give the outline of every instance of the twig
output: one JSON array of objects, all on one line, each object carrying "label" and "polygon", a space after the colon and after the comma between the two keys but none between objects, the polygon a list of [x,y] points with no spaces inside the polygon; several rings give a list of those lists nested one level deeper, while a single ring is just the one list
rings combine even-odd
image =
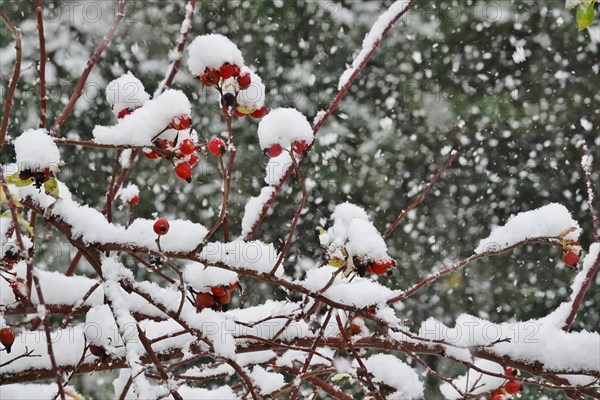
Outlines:
[{"label": "twig", "polygon": [[600,251],[595,261],[591,268],[587,272],[578,292],[576,294],[572,294],[573,298],[571,309],[563,327],[563,331],[568,331],[570,328],[576,316],[578,311],[589,288],[592,282],[594,277],[600,268]]},{"label": "twig", "polygon": [[280,253],[277,261],[270,273],[274,275],[281,264],[291,245],[294,234],[300,215],[304,208],[305,203],[308,196],[303,175],[293,154],[290,151],[290,154],[300,185],[302,193],[302,198],[299,206],[294,216],[288,237],[281,252]]},{"label": "twig", "polygon": [[38,70],[40,89],[40,128],[45,128],[46,122],[47,105],[46,84],[46,61],[47,61],[44,30],[43,13],[41,0],[35,0],[35,4],[37,21],[37,26],[39,41],[39,48],[40,58]]},{"label": "twig", "polygon": [[62,376],[57,364],[53,349],[52,341],[51,330],[49,322],[49,314],[45,306],[45,303],[39,280],[36,274],[33,274],[33,281],[36,291],[38,298],[39,303],[42,308],[44,313],[43,320],[43,324],[46,337],[48,354],[51,362],[52,369],[55,375],[55,381],[58,387],[58,392],[62,400],[66,399],[64,389],[62,382]]},{"label": "twig", "polygon": [[587,163],[588,159],[588,148],[585,139],[582,143],[582,153],[581,166],[584,172],[586,180],[587,196],[588,210],[590,214],[592,220],[593,226],[593,232],[594,242],[599,242],[599,224],[598,217],[595,212],[593,206],[594,194],[592,189],[591,178],[591,174],[588,167]]},{"label": "twig", "polygon": [[68,103],[54,123],[51,133],[54,136],[58,135],[58,132],[63,125],[70,114],[81,95],[82,95],[85,84],[92,70],[102,54],[112,40],[120,23],[125,15],[124,11],[127,0],[119,0],[115,19],[101,42],[96,48],[88,60],[85,68],[81,75],[76,87]]},{"label": "twig", "polygon": [[41,357],[41,355],[35,355],[33,354],[34,350],[29,350],[26,346],[25,353],[22,354],[12,359],[1,364],[0,363],[0,368],[4,367],[22,358],[33,357]]},{"label": "twig", "polygon": [[15,40],[15,49],[16,51],[15,66],[13,73],[5,99],[4,112],[2,122],[0,126],[0,152],[4,145],[11,111],[13,103],[13,98],[20,75],[21,70],[22,52],[21,42],[22,34],[20,29],[16,28],[3,12],[0,10],[0,17],[11,31]]},{"label": "twig", "polygon": [[62,320],[60,327],[60,329],[65,329],[69,323],[80,311],[88,299],[95,291],[101,284],[100,280],[93,285],[90,288],[84,295],[75,307],[74,307],[69,315]]},{"label": "twig", "polygon": [[393,223],[387,230],[382,237],[387,238],[394,231],[402,220],[410,211],[416,207],[423,201],[425,196],[431,188],[434,183],[436,182],[446,169],[448,169],[454,160],[458,156],[458,152],[452,150],[451,156],[447,162],[442,166],[425,186],[416,200],[405,210],[403,210]]}]

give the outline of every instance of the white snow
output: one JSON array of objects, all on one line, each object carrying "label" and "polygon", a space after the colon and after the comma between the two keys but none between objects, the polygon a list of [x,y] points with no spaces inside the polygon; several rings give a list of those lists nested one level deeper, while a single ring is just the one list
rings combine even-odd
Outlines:
[{"label": "white snow", "polygon": [[513,51],[512,57],[513,61],[517,64],[521,63],[525,61],[527,57],[524,49],[522,46],[516,45],[514,53]]},{"label": "white snow", "polygon": [[[419,399],[423,397],[424,389],[422,382],[420,381],[416,372],[408,365],[394,356],[389,354],[375,354],[363,360],[367,369],[373,376],[373,382],[378,383],[382,383],[393,387],[396,391],[388,395],[386,399],[396,400]],[[355,360],[352,365],[355,369],[359,366]]]},{"label": "white snow", "polygon": [[571,228],[575,228],[574,231],[564,236],[565,239],[576,241],[581,232],[578,222],[572,218],[571,213],[562,205],[556,203],[552,203],[540,208],[525,212],[520,213],[511,217],[504,225],[493,229],[490,235],[481,241],[475,251],[476,254],[481,254],[488,251],[497,251],[511,246],[526,239],[539,238],[555,238]]},{"label": "white snow", "polygon": [[270,372],[266,370],[261,366],[257,365],[252,370],[249,375],[255,385],[260,389],[259,393],[265,396],[275,391],[285,385],[285,381],[283,375],[275,372]]},{"label": "white snow", "polygon": [[194,262],[190,262],[185,267],[183,274],[185,282],[195,290],[201,292],[209,292],[212,287],[224,286],[232,284],[238,281],[238,274],[232,271],[214,267],[207,267],[200,263]]},{"label": "white snow", "polygon": [[126,187],[121,189],[118,194],[122,202],[125,204],[132,200],[135,196],[139,196],[139,191],[138,187],[134,184],[128,184]]},{"label": "white snow", "polygon": [[275,189],[269,186],[270,187],[262,187],[260,195],[256,197],[252,197],[246,202],[245,208],[244,215],[242,219],[242,231],[241,236],[244,237],[252,230],[253,225],[257,222],[262,211],[263,206],[272,195]]},{"label": "white snow", "polygon": [[355,219],[351,221],[347,234],[348,238],[346,247],[349,253],[370,260],[381,260],[385,261],[389,258],[387,254],[387,245],[380,234],[370,221],[365,221],[361,219]]},{"label": "white snow", "polygon": [[188,60],[188,68],[193,76],[199,76],[203,74],[206,68],[219,68],[225,63],[235,64],[241,67],[244,65],[244,60],[241,52],[235,44],[231,40],[224,36],[219,34],[209,34],[196,37],[188,48],[189,57]]},{"label": "white snow", "polygon": [[151,146],[153,139],[157,137],[171,122],[174,118],[183,115],[190,115],[191,111],[191,105],[185,94],[180,90],[169,89],[156,98],[148,101],[141,107],[122,119],[115,126],[96,126],[93,131],[94,140],[96,143],[107,144],[139,146]]},{"label": "white snow", "polygon": [[[19,400],[31,400],[35,399],[52,400],[57,394],[57,385],[53,383],[51,384],[12,384],[0,385],[0,398],[4,399]],[[71,386],[64,387],[65,392],[70,392],[74,395],[79,396],[79,393]],[[72,398],[68,396],[67,398]]]},{"label": "white snow", "polygon": [[30,129],[25,131],[15,140],[14,144],[16,156],[16,162],[20,171],[26,170],[39,171],[48,168],[54,172],[58,171],[61,156],[57,146],[49,135],[45,129]]},{"label": "white snow", "polygon": [[[453,380],[453,384],[464,393],[476,395],[489,392],[503,386],[506,380],[481,373],[471,368],[467,374],[461,376]],[[499,364],[483,359],[476,359],[473,364],[482,370],[504,375],[504,368]],[[445,399],[454,400],[462,399],[463,398],[449,383],[443,383],[439,388]]]},{"label": "white snow", "polygon": [[283,147],[288,149],[294,141],[304,141],[308,144],[313,143],[314,137],[312,128],[306,117],[296,109],[292,108],[277,108],[270,111],[260,122],[258,128],[258,133],[260,145],[262,149],[267,149],[273,144],[279,144]]},{"label": "white snow", "polygon": [[354,59],[351,66],[348,67],[341,76],[338,85],[338,91],[347,84],[350,78],[364,61],[371,50],[381,39],[386,27],[392,23],[404,10],[409,4],[403,0],[399,0],[394,3],[383,13],[379,17],[363,40],[361,49]]},{"label": "white snow", "polygon": [[106,86],[106,100],[112,107],[112,111],[116,117],[119,113],[119,112],[126,108],[133,109],[137,108],[143,105],[150,99],[150,95],[146,92],[142,82],[129,71],[127,73],[112,81]]},{"label": "white snow", "polygon": [[[223,263],[234,269],[247,269],[266,274],[270,272],[276,263],[278,256],[277,252],[272,244],[266,244],[260,241],[256,241],[244,242],[240,240],[236,240],[228,243],[210,242],[205,245],[199,257],[204,260],[209,264]],[[283,273],[282,269],[278,269],[278,275]]]},{"label": "white snow", "polygon": [[289,153],[284,151],[279,156],[270,158],[267,164],[265,174],[265,181],[268,185],[273,186],[278,184],[289,169],[289,168],[293,167],[293,163],[291,157]]}]

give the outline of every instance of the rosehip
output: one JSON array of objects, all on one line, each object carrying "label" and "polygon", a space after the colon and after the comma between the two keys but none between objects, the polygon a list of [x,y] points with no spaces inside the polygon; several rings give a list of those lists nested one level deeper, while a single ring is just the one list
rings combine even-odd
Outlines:
[{"label": "rosehip", "polygon": [[226,150],[226,144],[224,140],[220,138],[213,138],[209,141],[208,148],[209,152],[215,156],[219,157],[225,154]]},{"label": "rosehip", "polygon": [[518,371],[517,370],[510,367],[507,367],[505,371],[505,374],[511,376],[516,376],[518,375]]},{"label": "rosehip", "polygon": [[182,179],[187,181],[189,183],[191,182],[192,172],[191,166],[186,162],[182,162],[176,166],[175,171],[178,177]]},{"label": "rosehip", "polygon": [[212,294],[219,297],[225,295],[226,291],[226,289],[222,287],[212,287],[211,290]]},{"label": "rosehip", "polygon": [[272,158],[277,157],[281,154],[283,150],[280,144],[274,143],[276,144],[271,145],[266,151],[266,154],[270,157]]},{"label": "rosehip", "polygon": [[197,164],[197,163],[199,159],[197,154],[196,153],[192,153],[189,158],[188,163],[191,167],[192,167]]},{"label": "rosehip", "polygon": [[134,206],[138,204],[140,199],[138,195],[136,195],[132,197],[128,202],[130,205]]},{"label": "rosehip", "polygon": [[232,64],[231,69],[232,67],[232,74],[237,77],[240,73],[241,72],[241,68],[237,65],[236,64]]},{"label": "rosehip", "polygon": [[219,296],[218,295],[217,300],[221,305],[225,305],[229,304],[231,296],[229,292],[227,290],[223,296]]},{"label": "rosehip", "polygon": [[231,78],[234,74],[234,65],[231,64],[227,62],[221,66],[219,71],[220,73],[221,78],[226,79]]},{"label": "rosehip", "polygon": [[573,252],[568,252],[563,255],[563,261],[567,266],[574,267],[579,261],[579,255]]},{"label": "rosehip", "polygon": [[250,74],[246,73],[243,74],[238,76],[237,79],[238,84],[241,90],[247,89],[251,84],[251,78]]},{"label": "rosehip", "polygon": [[118,113],[118,119],[121,119],[128,115],[132,113],[132,110],[128,108],[126,108],[122,110]]},{"label": "rosehip", "polygon": [[189,139],[184,139],[180,145],[180,149],[181,153],[185,155],[189,155],[195,152],[196,148],[194,143]]},{"label": "rosehip", "polygon": [[7,353],[11,353],[11,349],[16,337],[15,334],[14,330],[10,328],[2,328],[4,329],[0,329],[0,342],[5,348],[7,352]]},{"label": "rosehip", "polygon": [[198,309],[202,309],[211,307],[214,305],[215,301],[213,296],[209,293],[198,293],[196,297],[196,305]]},{"label": "rosehip", "polygon": [[148,152],[144,151],[143,153],[144,157],[148,159],[153,160],[160,158],[160,154],[157,152],[153,150]]},{"label": "rosehip", "polygon": [[492,397],[492,400],[506,400],[506,396],[505,396],[501,394],[497,394]]},{"label": "rosehip", "polygon": [[214,69],[207,69],[201,77],[202,84],[207,87],[211,86],[219,82],[220,76],[218,71]]},{"label": "rosehip", "polygon": [[266,106],[263,106],[263,107],[251,113],[251,117],[259,119],[265,116],[267,112],[267,110]]},{"label": "rosehip", "polygon": [[154,222],[153,228],[154,232],[159,235],[165,235],[168,233],[169,229],[170,226],[168,221],[164,218],[160,218]]},{"label": "rosehip", "polygon": [[97,357],[102,358],[107,355],[106,354],[104,348],[98,345],[93,345],[93,344],[89,346],[90,353]]},{"label": "rosehip", "polygon": [[362,329],[361,329],[360,325],[353,323],[351,323],[350,326],[350,331],[352,335],[356,335],[361,333]]},{"label": "rosehip", "polygon": [[520,383],[516,381],[510,380],[505,384],[504,388],[506,392],[512,395],[516,394],[520,392],[521,387]]},{"label": "rosehip", "polygon": [[233,282],[235,283],[230,284],[228,288],[229,291],[231,291],[235,290],[238,286],[238,282]]},{"label": "rosehip", "polygon": [[248,114],[245,114],[241,112],[236,108],[234,108],[233,111],[233,115],[237,116],[238,117],[244,117]]},{"label": "rosehip", "polygon": [[307,149],[308,147],[309,146],[307,142],[303,140],[299,141],[297,141],[293,142],[292,146],[292,150],[297,154],[302,156]]},{"label": "rosehip", "polygon": [[371,271],[375,274],[380,275],[384,274],[387,268],[387,267],[384,263],[378,262],[373,262],[370,266]]},{"label": "rosehip", "polygon": [[180,115],[172,120],[171,125],[172,128],[176,130],[183,130],[188,128],[191,124],[191,120],[189,116],[187,115]]}]

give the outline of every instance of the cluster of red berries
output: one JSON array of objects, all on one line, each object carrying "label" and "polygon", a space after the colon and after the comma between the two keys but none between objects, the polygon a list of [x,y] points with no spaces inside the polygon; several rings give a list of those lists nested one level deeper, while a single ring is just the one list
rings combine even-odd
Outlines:
[{"label": "cluster of red berries", "polygon": [[223,286],[212,287],[209,292],[200,292],[196,294],[196,309],[198,313],[205,308],[210,308],[216,311],[227,311],[231,298],[231,292],[239,286],[238,282],[235,282],[229,285]]},{"label": "cluster of red berries", "polygon": [[26,299],[27,297],[27,288],[26,283],[24,279],[18,277],[11,281],[9,285],[17,301],[21,301]]},{"label": "cluster of red berries", "polygon": [[[299,140],[292,143],[292,151],[298,155],[304,156],[309,146],[307,142],[303,140]],[[264,150],[264,155],[271,158],[278,157],[283,151],[282,145],[275,143],[269,147]]]},{"label": "cluster of red berries", "polygon": [[391,274],[392,270],[396,265],[396,261],[392,259],[386,260],[363,260],[359,257],[353,257],[353,262],[357,270],[358,276],[363,276],[366,274],[374,274],[376,275]]},{"label": "cluster of red berries", "polygon": [[[513,379],[507,381],[502,387],[492,391],[491,396],[491,400],[505,400],[509,399],[518,394],[521,390],[521,384]],[[505,370],[505,374],[509,376],[516,377],[518,374],[518,370],[508,367]]]},{"label": "cluster of red berries", "polygon": [[0,342],[4,347],[6,349],[7,353],[11,353],[12,346],[15,340],[16,336],[14,330],[10,328],[4,328],[0,329]]},{"label": "cluster of red berries", "polygon": [[578,263],[580,259],[581,246],[580,246],[579,242],[575,241],[571,241],[563,243],[563,261],[566,265],[570,267],[575,268]]},{"label": "cluster of red berries", "polygon": [[[197,143],[190,139],[184,139],[178,144],[166,139],[157,139],[154,143],[157,149],[160,149],[160,152],[156,150],[145,150],[143,153],[145,157],[151,160],[155,160],[160,158],[164,158],[172,162],[175,166],[175,172],[178,177],[191,183],[192,173],[192,167],[198,163],[199,158],[197,152]],[[179,128],[184,125],[178,125]],[[179,120],[178,124],[182,124]],[[173,128],[173,122],[171,126]]]}]

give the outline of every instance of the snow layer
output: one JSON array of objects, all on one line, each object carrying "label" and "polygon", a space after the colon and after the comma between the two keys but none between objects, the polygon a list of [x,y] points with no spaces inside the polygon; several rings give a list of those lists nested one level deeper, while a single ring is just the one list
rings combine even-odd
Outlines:
[{"label": "snow layer", "polygon": [[125,204],[132,200],[134,197],[139,196],[139,191],[138,187],[134,184],[129,184],[124,188],[120,190],[118,195],[123,203]]},{"label": "snow layer", "polygon": [[283,386],[285,382],[283,375],[274,372],[270,372],[266,370],[262,367],[257,365],[252,370],[249,375],[252,380],[259,390],[260,394],[265,396],[275,391]]},{"label": "snow layer", "polygon": [[[23,400],[33,400],[37,399],[52,400],[57,394],[57,388],[56,384],[9,384],[5,385],[0,385],[0,399]],[[65,393],[68,392],[78,395],[78,392],[71,386],[64,387]],[[67,398],[72,398],[68,396]]]},{"label": "snow layer", "polygon": [[277,108],[270,111],[260,122],[258,128],[259,143],[262,149],[267,149],[273,144],[279,144],[285,148],[290,147],[293,142],[303,140],[310,144],[314,141],[314,136],[312,128],[305,116],[294,108]]},{"label": "snow layer", "polygon": [[188,48],[188,68],[193,76],[199,76],[203,74],[206,68],[219,68],[226,62],[240,66],[244,66],[244,60],[241,52],[235,44],[231,40],[224,36],[219,34],[209,34],[196,37]]},{"label": "snow layer", "polygon": [[[468,373],[453,380],[453,384],[458,388],[465,393],[474,395],[487,393],[500,387],[505,383],[505,379],[483,374],[473,369],[469,369]],[[500,365],[491,361],[480,359],[476,359],[473,364],[482,370],[504,375],[504,368]],[[448,383],[444,383],[440,386],[440,390],[445,399],[455,400],[464,398]]]},{"label": "snow layer", "polygon": [[29,169],[33,171],[38,171],[47,168],[54,172],[58,172],[60,160],[60,153],[57,146],[49,135],[45,129],[30,129],[25,131],[15,140],[14,144],[16,156],[16,162],[20,171]]},{"label": "snow layer", "polygon": [[113,113],[116,117],[122,109],[134,109],[143,105],[150,99],[150,95],[146,91],[141,81],[130,72],[127,73],[112,81],[106,86],[106,100],[111,105]]},{"label": "snow layer", "polygon": [[174,118],[183,115],[190,115],[191,111],[191,105],[185,94],[181,91],[177,90],[169,89],[155,99],[147,101],[143,106],[122,119],[115,126],[96,126],[93,131],[94,141],[98,143],[105,144],[140,146],[151,146],[153,139],[157,137],[171,122]]},{"label": "snow layer", "polygon": [[505,225],[495,228],[487,238],[481,240],[474,252],[477,254],[504,249],[524,240],[534,238],[548,238],[557,237],[572,227],[576,229],[568,234],[563,238],[575,241],[577,240],[581,232],[578,222],[572,218],[571,213],[562,205],[556,203],[552,203],[540,208],[525,212],[522,212],[509,218]]},{"label": "snow layer", "polygon": [[186,265],[183,274],[185,282],[195,290],[201,292],[209,292],[211,287],[225,286],[237,282],[238,278],[238,274],[232,271],[214,267],[207,267],[200,263],[192,262]]},{"label": "snow layer", "polygon": [[[270,273],[276,262],[278,257],[277,252],[272,244],[266,244],[260,241],[243,242],[241,239],[227,243],[212,242],[205,245],[199,257],[210,264],[223,263],[234,269],[247,269],[262,273]],[[278,274],[280,275],[284,272],[279,269]]]},{"label": "snow layer", "polygon": [[[376,354],[364,360],[363,361],[368,371],[373,374],[373,382],[386,384],[396,389],[396,391],[388,395],[386,399],[396,400],[419,399],[423,397],[424,389],[422,382],[419,379],[417,374],[411,367],[392,355],[386,354]],[[354,368],[358,368],[358,364],[355,360],[353,363]]]},{"label": "snow layer", "polygon": [[258,220],[263,207],[266,202],[272,195],[275,189],[272,187],[262,187],[260,195],[256,197],[252,197],[246,202],[245,208],[244,215],[242,219],[242,231],[241,236],[244,237],[249,234],[253,226]]}]

